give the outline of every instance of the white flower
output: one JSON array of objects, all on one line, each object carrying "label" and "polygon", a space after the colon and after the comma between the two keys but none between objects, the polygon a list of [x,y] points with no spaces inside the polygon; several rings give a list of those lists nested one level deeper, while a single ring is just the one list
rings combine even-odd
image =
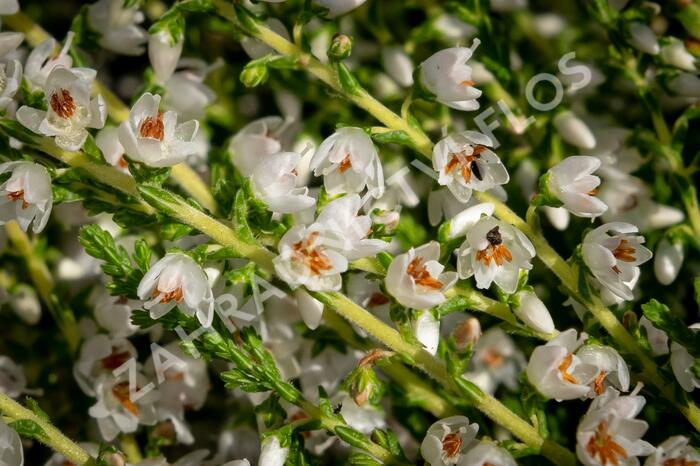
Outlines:
[{"label": "white flower", "polygon": [[13,59],[5,63],[0,63],[0,110],[4,110],[14,101],[13,98],[20,86],[22,79],[22,67],[20,61]]},{"label": "white flower", "polygon": [[527,377],[539,392],[545,396],[559,401],[586,397],[591,390],[590,384],[594,381],[599,371],[597,367],[591,364],[584,363],[574,352],[581,346],[586,337],[583,333],[578,339],[576,329],[570,329],[563,332],[557,337],[543,345],[536,347],[530,358],[527,369]]},{"label": "white flower", "polygon": [[549,334],[555,331],[554,323],[549,311],[543,302],[539,298],[536,293],[529,291],[521,291],[516,294],[518,305],[514,308],[514,312],[518,318],[522,320],[526,325],[536,331]]},{"label": "white flower", "polygon": [[643,466],[670,466],[674,465],[689,466],[700,464],[700,453],[696,449],[689,445],[689,438],[678,434],[669,438],[657,446],[655,450],[647,459]]},{"label": "white flower", "polygon": [[626,144],[626,140],[630,137],[631,131],[625,128],[612,127],[595,130],[596,143],[595,148],[584,151],[584,154],[594,156],[601,160],[601,165],[598,171],[604,178],[609,179],[617,180],[626,178],[629,174],[639,169],[644,161],[637,148]]},{"label": "white flower", "polygon": [[284,465],[289,454],[289,448],[285,448],[281,447],[279,439],[275,436],[271,436],[264,439],[261,446],[260,458],[259,459],[258,466],[282,466]]},{"label": "white flower", "polygon": [[497,466],[517,466],[516,462],[510,453],[504,449],[497,446],[495,443],[487,441],[477,441],[463,457],[460,466],[482,466],[486,465]]},{"label": "white flower", "polygon": [[556,229],[560,231],[565,231],[568,227],[570,221],[570,217],[569,211],[562,207],[558,207],[542,206],[543,211],[545,214],[550,224]]},{"label": "white flower", "polygon": [[639,325],[646,330],[646,337],[651,347],[652,355],[657,356],[664,355],[669,353],[668,340],[668,336],[664,331],[657,328],[644,316],[642,316],[639,321]]},{"label": "white flower", "polygon": [[420,448],[421,454],[428,464],[432,466],[446,466],[462,464],[462,459],[468,452],[476,437],[479,427],[476,423],[469,423],[469,419],[464,416],[452,416],[435,422],[428,430]]},{"label": "white flower", "polygon": [[27,106],[21,106],[17,112],[17,120],[32,131],[36,133],[48,136],[55,136],[55,141],[58,146],[69,151],[76,151],[82,147],[88,135],[86,128],[103,128],[107,114],[106,104],[100,94],[94,99],[90,98],[92,85],[95,75],[95,70],[77,68],[69,69],[60,67],[53,70],[46,80],[44,91],[48,104],[48,112]]},{"label": "white flower", "polygon": [[257,165],[269,155],[275,154],[290,148],[293,131],[292,120],[286,120],[280,117],[274,116],[259,119],[250,123],[235,134],[229,145],[229,149],[234,167],[245,177],[249,177]]},{"label": "white flower", "polygon": [[157,413],[154,403],[157,399],[157,392],[152,389],[148,391],[148,381],[142,373],[137,373],[135,378],[136,386],[131,388],[127,370],[118,377],[109,375],[100,379],[95,386],[97,401],[88,411],[90,416],[96,419],[101,435],[106,441],[110,441],[117,437],[119,433],[134,433],[140,424],[147,425],[154,425],[157,421]]},{"label": "white flower", "polygon": [[640,22],[632,22],[629,27],[629,31],[630,37],[629,41],[631,45],[642,52],[654,55],[658,54],[660,50],[657,37],[651,28],[645,24]]},{"label": "white flower", "polygon": [[661,48],[660,55],[664,61],[680,69],[691,72],[696,71],[696,58],[687,50],[683,41],[674,37],[670,37],[670,42]]},{"label": "white flower", "polygon": [[416,338],[430,354],[435,355],[438,348],[440,336],[440,323],[429,310],[418,311],[418,316],[413,320],[412,325],[413,334]]},{"label": "white flower", "polygon": [[222,62],[217,62],[209,66],[203,60],[191,58],[182,58],[177,65],[181,69],[175,72],[164,84],[165,91],[163,101],[166,108],[175,111],[182,119],[199,119],[205,117],[205,108],[215,100],[217,94],[203,82],[211,70],[219,66]]},{"label": "white flower", "polygon": [[27,382],[23,367],[17,364],[10,358],[6,356],[0,356],[0,392],[11,398],[17,398],[28,391],[26,389]]},{"label": "white flower", "polygon": [[26,323],[30,325],[34,325],[38,323],[42,314],[41,303],[35,289],[29,285],[17,284],[13,289],[9,304],[14,312],[18,316]]},{"label": "white flower", "polygon": [[695,98],[700,97],[700,79],[694,73],[682,72],[680,74],[672,79],[669,84],[670,89],[674,91],[679,96]]},{"label": "white flower", "polygon": [[11,172],[10,178],[0,184],[0,226],[12,220],[16,220],[22,230],[26,231],[31,222],[34,233],[38,233],[42,231],[47,223],[52,209],[53,201],[50,177],[47,170],[42,166],[31,162],[18,161],[14,162],[7,162],[0,164],[0,174]]},{"label": "white flower", "polygon": [[0,0],[0,15],[4,16],[7,15],[13,15],[19,11],[19,4],[18,0]]},{"label": "white flower", "polygon": [[103,48],[126,55],[141,55],[144,51],[144,45],[148,38],[147,32],[137,25],[144,21],[144,15],[136,7],[124,8],[124,0],[100,0],[88,6],[88,20],[92,28],[100,34],[99,44]]},{"label": "white flower", "polygon": [[396,46],[382,48],[382,63],[384,68],[387,72],[397,83],[403,87],[410,87],[413,83],[413,70],[414,66],[410,57],[406,52],[403,47]]},{"label": "white flower", "polygon": [[181,124],[177,124],[177,114],[172,111],[163,112],[159,110],[160,96],[148,93],[144,93],[138,100],[130,111],[128,120],[122,123],[119,128],[119,139],[127,155],[132,159],[153,167],[166,167],[176,165],[197,152],[197,148],[194,140],[199,127],[198,120],[190,120]]},{"label": "white flower", "polygon": [[313,0],[318,4],[324,7],[329,9],[328,16],[332,18],[342,15],[364,4],[366,0]]},{"label": "white flower", "polygon": [[279,254],[274,260],[275,269],[280,277],[294,289],[302,285],[313,291],[338,291],[342,284],[341,273],[347,270],[348,263],[346,258],[332,248],[333,240],[326,237],[317,228],[300,225],[296,225],[286,232],[280,241],[278,246]]},{"label": "white flower", "polygon": [[679,241],[673,242],[666,238],[664,238],[659,242],[654,259],[654,270],[657,280],[664,285],[670,285],[677,277],[683,264],[684,258],[684,247],[683,243]]},{"label": "white flower", "polygon": [[57,67],[71,68],[72,64],[72,59],[69,54],[70,47],[75,34],[73,32],[69,32],[66,37],[63,47],[57,55],[53,54],[57,44],[56,39],[50,38],[33,48],[25,63],[24,77],[30,82],[33,87],[43,88],[50,73]]},{"label": "white flower", "polygon": [[611,384],[621,392],[626,392],[629,388],[630,379],[629,370],[625,361],[615,349],[607,346],[597,345],[585,345],[576,352],[576,356],[580,359],[582,363],[589,364],[597,367],[599,371],[594,380],[592,386],[593,389],[591,395],[600,395],[604,393],[606,387]]},{"label": "white flower", "polygon": [[508,224],[492,217],[482,217],[468,232],[465,240],[457,252],[457,268],[460,278],[464,279],[475,276],[477,288],[484,289],[489,288],[494,281],[505,293],[513,293],[516,289],[520,270],[529,270],[533,267],[530,261],[535,255],[535,250],[531,242],[522,232]]},{"label": "white flower", "polygon": [[0,32],[0,59],[6,59],[10,58],[10,56],[14,57],[17,53],[17,49],[24,39],[24,34],[19,32],[8,31]]},{"label": "white flower", "polygon": [[292,152],[281,152],[276,154],[267,156],[256,166],[250,178],[252,190],[256,197],[265,203],[271,211],[282,213],[295,213],[309,208],[315,205],[315,199],[309,195],[307,186],[297,188],[298,180],[296,168],[301,158],[299,154]]},{"label": "white flower", "polygon": [[637,225],[641,231],[648,231],[658,229],[664,229],[683,221],[685,216],[682,210],[655,202],[652,197],[651,189],[645,182],[638,178],[631,176],[624,176],[605,183],[599,191],[598,196],[609,208],[601,217],[604,222],[620,221]]},{"label": "white flower", "polygon": [[73,374],[80,387],[87,395],[95,396],[94,388],[97,381],[122,366],[130,360],[137,358],[137,352],[134,346],[124,337],[112,337],[102,334],[97,334],[85,340],[82,345],[79,357],[73,368]]},{"label": "white flower", "polygon": [[331,195],[343,193],[360,193],[366,186],[373,197],[377,198],[381,197],[384,191],[384,181],[382,167],[377,151],[371,139],[361,128],[351,127],[339,128],[335,133],[324,140],[315,153],[310,163],[310,167],[314,172],[315,176],[323,176],[325,189]]},{"label": "white flower", "polygon": [[583,149],[593,149],[596,145],[596,139],[593,133],[585,123],[571,111],[566,110],[556,115],[553,120],[554,125],[561,137],[568,143]]},{"label": "white flower", "polygon": [[508,172],[496,154],[488,148],[494,145],[489,137],[474,131],[465,131],[447,137],[438,142],[433,149],[433,167],[439,173],[438,180],[439,185],[447,186],[457,199],[462,202],[467,202],[470,198],[473,190],[483,192],[491,189],[496,186],[506,184],[509,180]]},{"label": "white flower", "polygon": [[437,101],[454,109],[467,111],[479,109],[478,99],[482,92],[474,87],[475,83],[472,79],[472,67],[466,64],[471,57],[475,48],[479,45],[479,40],[475,38],[471,48],[459,47],[444,49],[432,55],[420,65],[420,78],[424,87],[434,95]]},{"label": "white flower", "polygon": [[144,300],[144,308],[150,311],[150,316],[154,319],[160,318],[176,306],[190,316],[196,315],[202,325],[208,327],[213,319],[214,302],[212,289],[202,268],[190,257],[180,253],[168,253],[148,270],[138,286],[137,293],[140,299]]},{"label": "white flower", "polygon": [[374,256],[388,247],[389,243],[379,239],[368,239],[367,237],[371,231],[372,222],[369,216],[363,215],[358,215],[362,202],[360,196],[356,194],[341,197],[328,203],[321,211],[314,225],[324,228],[324,235],[335,240],[332,247],[340,252],[350,261],[370,256]]},{"label": "white flower", "polygon": [[0,418],[0,465],[5,466],[24,466],[24,457],[22,443],[20,438],[16,431],[10,427]]},{"label": "white flower", "polygon": [[159,31],[154,34],[150,34],[148,38],[148,55],[156,77],[159,82],[164,83],[173,75],[180,57],[184,43],[184,36],[179,36],[174,42],[169,32],[165,31]]},{"label": "white flower", "polygon": [[464,377],[474,383],[487,393],[494,393],[501,383],[511,390],[516,390],[518,386],[518,381],[521,373],[526,364],[524,356],[511,337],[498,327],[492,327],[483,333],[474,347],[474,351],[469,368]]},{"label": "white flower", "polygon": [[109,126],[111,127],[106,127],[99,131],[95,138],[95,143],[102,153],[106,161],[115,168],[124,173],[129,173],[128,163],[124,157],[124,149],[119,139],[119,131],[117,127]]},{"label": "white flower", "polygon": [[473,228],[483,216],[492,216],[495,208],[493,203],[481,203],[479,204],[473,205],[454,215],[448,222],[448,238],[451,239],[465,236],[469,230]]},{"label": "white flower", "polygon": [[571,156],[560,162],[549,170],[548,188],[557,199],[563,203],[563,207],[576,216],[590,218],[598,217],[607,210],[607,206],[600,200],[595,197],[596,189],[600,184],[600,178],[591,174],[601,166],[601,161],[595,157],[587,156]]},{"label": "white flower", "polygon": [[138,306],[137,302],[132,302],[124,297],[111,296],[104,287],[100,289],[94,303],[94,314],[96,322],[112,336],[118,336],[127,337],[132,335],[138,331],[139,327],[135,325],[131,322],[132,310]]},{"label": "white flower", "polygon": [[441,13],[434,21],[433,25],[436,32],[440,33],[442,37],[445,41],[453,44],[462,40],[472,37],[477,34],[478,30],[472,25],[464,22],[455,16],[445,13]]},{"label": "white flower", "polygon": [[427,309],[440,304],[445,301],[444,291],[450,288],[457,281],[457,274],[453,272],[443,272],[444,266],[438,261],[440,256],[440,246],[435,240],[416,248],[412,248],[407,252],[395,257],[388,268],[385,282],[388,292],[394,296],[399,303],[407,307],[419,309]]},{"label": "white flower", "polygon": [[611,222],[603,225],[588,233],[584,239],[582,249],[584,261],[595,277],[603,286],[617,296],[625,300],[632,300],[634,297],[630,283],[636,281],[640,273],[639,266],[652,258],[652,252],[642,245],[645,240],[643,236],[635,234],[639,231],[637,227],[631,224],[619,222]]},{"label": "white flower", "polygon": [[617,464],[621,466],[634,466],[640,464],[637,457],[652,454],[655,448],[647,442],[641,439],[648,428],[648,424],[642,420],[635,419],[645,404],[645,398],[637,395],[625,396],[620,396],[616,390],[608,388],[606,392],[593,401],[578,427],[576,436],[577,440],[576,454],[579,460],[586,466],[604,466],[608,464]]},{"label": "white flower", "polygon": [[[697,378],[693,370],[695,359],[684,346],[675,342],[671,342],[671,354],[670,361],[672,370],[678,382],[686,392],[691,392],[695,389],[700,387],[700,379]],[[693,331],[700,329],[700,323],[696,323],[688,327]]]}]

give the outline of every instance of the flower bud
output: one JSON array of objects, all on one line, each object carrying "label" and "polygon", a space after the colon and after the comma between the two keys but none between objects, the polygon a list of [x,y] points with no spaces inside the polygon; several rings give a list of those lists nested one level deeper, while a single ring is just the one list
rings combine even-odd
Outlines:
[{"label": "flower bud", "polygon": [[657,280],[664,285],[669,285],[677,278],[684,260],[684,250],[682,242],[672,242],[665,238],[660,241],[657,248],[654,260],[654,270]]},{"label": "flower bud", "polygon": [[368,364],[356,368],[347,376],[345,383],[345,387],[356,404],[361,407],[365,405],[368,401],[373,404],[377,403],[381,397],[384,391],[384,387],[377,377],[372,365]]},{"label": "flower bud", "polygon": [[543,209],[544,212],[551,225],[556,229],[560,231],[565,231],[568,227],[570,220],[570,214],[565,208],[561,207],[554,207],[544,206]]},{"label": "flower bud", "polygon": [[479,320],[473,317],[471,317],[460,321],[452,332],[452,337],[454,338],[456,349],[461,352],[473,346],[479,339],[481,335],[481,328]]},{"label": "flower bud", "polygon": [[677,94],[684,97],[700,97],[700,78],[691,73],[682,72],[670,81],[670,88]]},{"label": "flower bud", "polygon": [[34,289],[26,285],[18,285],[15,290],[10,299],[10,304],[15,313],[26,323],[30,325],[34,325],[37,324],[41,317],[41,305],[38,297]]},{"label": "flower bud", "polygon": [[267,66],[263,64],[256,64],[252,65],[248,64],[242,71],[240,75],[240,81],[247,87],[255,87],[262,84],[267,80],[269,76],[269,72]]},{"label": "flower bud", "polygon": [[516,294],[518,303],[514,310],[516,316],[520,319],[529,327],[536,331],[549,334],[555,331],[554,323],[551,316],[547,308],[534,292],[526,291],[521,291]]},{"label": "flower bud", "polygon": [[586,124],[571,111],[565,111],[555,116],[553,122],[562,139],[568,143],[583,149],[592,149],[596,147],[596,139],[592,132]]},{"label": "flower bud", "polygon": [[184,35],[173,39],[169,33],[165,31],[160,31],[153,34],[149,35],[148,46],[148,52],[149,58],[157,79],[162,83],[166,81],[171,77],[175,70],[181,54],[184,43]]},{"label": "flower bud", "polygon": [[105,456],[105,458],[106,462],[108,466],[125,466],[126,464],[124,459],[120,454],[116,453],[111,453]]},{"label": "flower bud", "polygon": [[634,22],[629,25],[629,31],[630,37],[629,41],[632,46],[641,51],[648,54],[655,55],[659,53],[660,48],[658,43],[658,39],[654,32],[646,24],[639,22]]},{"label": "flower bud", "polygon": [[353,40],[350,36],[343,34],[335,34],[329,47],[327,53],[329,59],[334,60],[341,60],[349,57],[352,52]]},{"label": "flower bud", "polygon": [[413,85],[413,74],[414,66],[410,56],[406,53],[402,47],[398,47],[387,47],[382,50],[382,61],[384,68],[391,77],[402,87],[408,87]]},{"label": "flower bud", "polygon": [[662,47],[660,54],[663,60],[673,66],[686,71],[696,71],[695,63],[696,59],[686,48],[683,42],[676,38],[671,38],[670,43]]},{"label": "flower bud", "polygon": [[438,348],[440,336],[440,323],[429,310],[420,311],[420,312],[417,318],[413,322],[413,333],[417,340],[424,346],[426,351],[433,355],[436,354]]}]

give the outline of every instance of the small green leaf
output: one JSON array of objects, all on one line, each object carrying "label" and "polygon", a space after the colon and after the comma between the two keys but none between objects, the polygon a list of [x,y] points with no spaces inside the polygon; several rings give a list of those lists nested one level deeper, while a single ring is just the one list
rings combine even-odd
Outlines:
[{"label": "small green leaf", "polygon": [[338,77],[338,79],[342,89],[349,95],[358,95],[362,88],[360,84],[351,72],[347,68],[343,63],[337,62],[336,66]]},{"label": "small green leaf", "polygon": [[43,443],[48,443],[50,440],[43,428],[33,420],[25,419],[21,419],[7,424],[14,429],[20,436],[37,440]]}]

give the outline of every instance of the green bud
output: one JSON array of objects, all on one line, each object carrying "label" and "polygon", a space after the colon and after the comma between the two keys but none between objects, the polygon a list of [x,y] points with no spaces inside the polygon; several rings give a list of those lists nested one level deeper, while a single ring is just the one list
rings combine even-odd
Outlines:
[{"label": "green bud", "polygon": [[256,64],[251,67],[249,63],[243,70],[240,75],[240,81],[247,87],[255,87],[266,82],[269,76],[269,72],[267,66],[263,64]]},{"label": "green bud", "polygon": [[549,181],[551,174],[549,171],[540,176],[539,181],[538,191],[537,195],[533,198],[532,203],[537,206],[561,207],[563,204],[553,192],[549,188]]},{"label": "green bud", "polygon": [[353,38],[344,34],[335,34],[329,47],[327,52],[329,59],[334,60],[341,60],[347,58],[351,55],[353,43]]}]

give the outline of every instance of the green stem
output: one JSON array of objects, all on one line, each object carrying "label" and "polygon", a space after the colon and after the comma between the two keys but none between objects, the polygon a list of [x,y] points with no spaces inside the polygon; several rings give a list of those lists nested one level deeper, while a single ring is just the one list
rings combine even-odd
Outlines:
[{"label": "green stem", "polygon": [[143,460],[143,456],[141,452],[140,448],[133,434],[123,434],[120,438],[120,446],[122,451],[126,457],[126,460],[130,463],[135,464],[139,463]]},{"label": "green stem", "polygon": [[62,304],[54,292],[55,284],[52,275],[45,262],[35,253],[33,245],[24,231],[22,231],[15,220],[5,224],[5,230],[9,239],[15,250],[25,261],[31,278],[42,299],[52,315],[69,346],[71,353],[77,352],[80,342],[80,333],[72,310]]},{"label": "green stem", "polygon": [[37,424],[43,431],[47,435],[39,437],[43,443],[61,454],[68,460],[74,464],[80,466],[93,466],[97,464],[95,460],[82,448],[63,434],[48,421],[21,405],[4,394],[0,391],[0,411],[13,421],[22,420],[30,420]]},{"label": "green stem", "polygon": [[190,195],[202,206],[214,214],[216,214],[218,209],[216,201],[206,185],[195,171],[189,165],[181,163],[172,167],[171,172],[171,177]]}]

